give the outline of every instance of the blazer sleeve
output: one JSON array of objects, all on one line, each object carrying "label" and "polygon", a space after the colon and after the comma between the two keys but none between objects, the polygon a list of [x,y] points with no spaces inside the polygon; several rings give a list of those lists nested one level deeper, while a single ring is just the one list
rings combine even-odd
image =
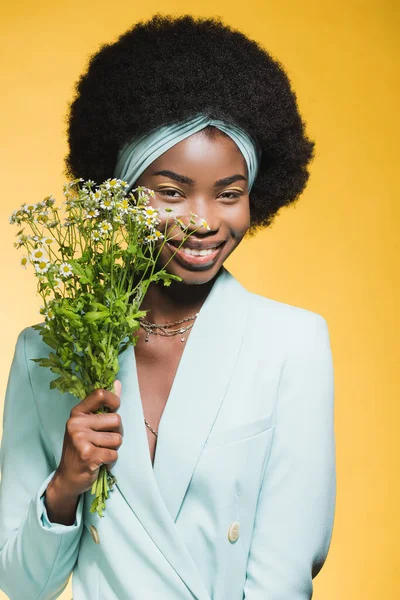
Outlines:
[{"label": "blazer sleeve", "polygon": [[312,318],[306,321],[291,339],[281,375],[277,400],[275,425],[271,449],[262,480],[248,562],[244,598],[250,600],[310,600],[313,594],[313,579],[321,569],[327,556],[332,534],[336,496],[336,475],[334,421],[334,375],[328,328],[325,319],[316,313],[312,313]]},{"label": "blazer sleeve", "polygon": [[36,406],[28,370],[25,350],[26,328],[18,336],[7,384],[3,418],[3,431],[0,452],[1,481],[0,486],[0,588],[13,600],[51,600],[58,597],[66,586],[77,559],[80,539],[83,529],[83,493],[78,502],[75,524],[68,526],[51,522],[48,517],[43,496],[47,487],[55,472],[54,458],[47,447],[44,433]]}]

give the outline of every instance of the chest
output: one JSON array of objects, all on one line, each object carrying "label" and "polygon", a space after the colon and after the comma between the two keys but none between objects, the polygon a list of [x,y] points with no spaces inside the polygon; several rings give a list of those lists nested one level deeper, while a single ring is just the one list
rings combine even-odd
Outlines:
[{"label": "chest", "polygon": [[[185,346],[188,334],[184,343],[179,336],[167,338],[159,336],[150,336],[149,341],[145,342],[145,332],[141,332],[135,350],[135,357],[140,393],[144,416],[149,426],[157,433],[160,421],[167,402]],[[151,460],[154,464],[157,441],[157,437],[146,425],[146,430]]]}]

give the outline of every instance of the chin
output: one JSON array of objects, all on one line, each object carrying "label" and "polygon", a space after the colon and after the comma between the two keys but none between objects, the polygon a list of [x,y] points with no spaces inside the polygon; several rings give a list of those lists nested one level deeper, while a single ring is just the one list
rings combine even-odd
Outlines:
[{"label": "chin", "polygon": [[176,282],[177,285],[203,285],[208,283],[217,275],[220,270],[222,265],[214,265],[211,267],[202,269],[202,270],[197,269],[192,271],[187,269],[177,268],[170,263],[170,267],[169,272],[178,275],[183,280],[180,282]]}]

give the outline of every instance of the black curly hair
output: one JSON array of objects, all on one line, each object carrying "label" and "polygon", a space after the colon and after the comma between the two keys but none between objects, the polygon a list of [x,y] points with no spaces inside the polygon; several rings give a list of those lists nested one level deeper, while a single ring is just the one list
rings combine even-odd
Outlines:
[{"label": "black curly hair", "polygon": [[304,189],[309,177],[307,166],[314,156],[314,142],[306,136],[304,123],[299,113],[295,94],[283,66],[256,42],[222,22],[221,17],[204,18],[187,15],[177,17],[158,13],[149,20],[138,22],[113,43],[101,45],[99,50],[89,57],[87,70],[75,84],[76,95],[70,105],[66,119],[69,153],[65,159],[67,177],[89,179],[99,183],[113,175],[118,149],[133,137],[166,124],[183,120],[201,112],[213,118],[230,121],[241,127],[257,139],[263,151],[259,171],[250,193],[250,236],[259,228],[269,226],[279,209],[296,201]]}]

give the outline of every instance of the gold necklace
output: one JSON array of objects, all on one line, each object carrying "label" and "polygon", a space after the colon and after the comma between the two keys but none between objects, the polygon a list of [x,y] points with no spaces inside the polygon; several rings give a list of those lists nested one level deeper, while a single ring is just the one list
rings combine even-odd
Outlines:
[{"label": "gold necklace", "polygon": [[158,437],[158,433],[150,426],[146,419],[144,419],[145,424],[150,431],[157,437]]},{"label": "gold necklace", "polygon": [[[186,326],[171,330],[168,331],[166,328],[184,323],[190,321],[194,321],[197,317],[199,313],[186,318],[162,324],[158,324],[150,322],[144,317],[139,318],[140,324],[146,332],[146,336],[145,341],[148,342],[150,335],[159,335],[163,337],[170,337],[175,335],[182,334],[189,330],[194,326],[194,322]],[[158,438],[158,433],[152,428],[144,417],[145,426]],[[186,338],[182,336],[180,341],[184,342]]]},{"label": "gold necklace", "polygon": [[[144,317],[139,318],[140,323],[143,328],[146,332],[146,336],[145,341],[148,342],[150,335],[158,335],[164,337],[170,337],[175,335],[182,334],[189,330],[193,327],[194,323],[192,323],[186,326],[168,330],[167,328],[172,326],[179,325],[186,322],[195,320],[199,313],[186,318],[175,321],[165,323],[161,324],[153,323],[149,321]],[[180,341],[184,342],[186,338],[182,336]]]}]

